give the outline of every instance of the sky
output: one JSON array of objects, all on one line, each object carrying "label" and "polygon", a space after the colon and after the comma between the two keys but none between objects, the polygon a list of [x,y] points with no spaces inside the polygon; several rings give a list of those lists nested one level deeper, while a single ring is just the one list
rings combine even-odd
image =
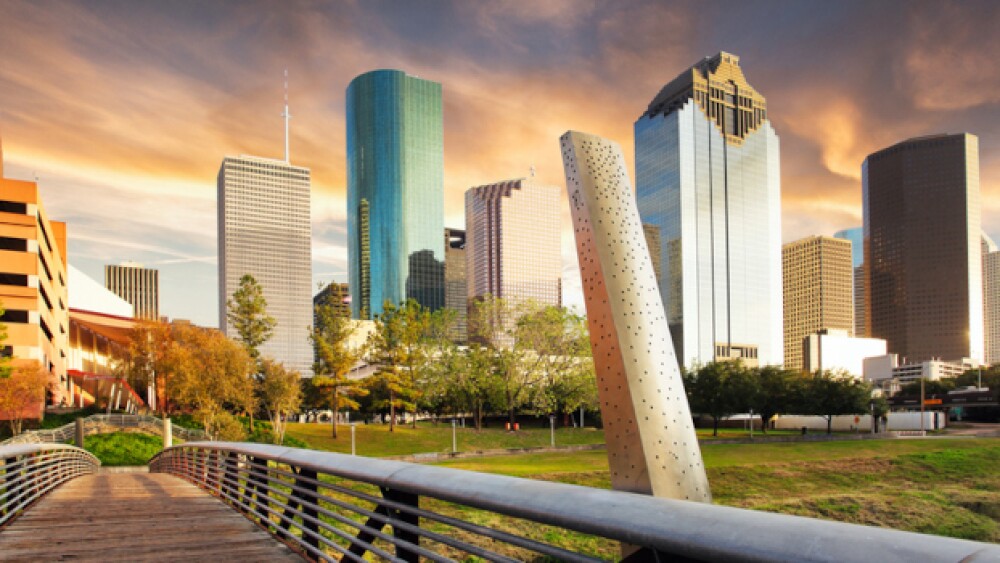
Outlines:
[{"label": "sky", "polygon": [[[738,55],[748,82],[767,99],[768,113],[781,141],[783,241],[861,225],[861,164],[867,154],[908,138],[930,134],[969,132],[979,136],[984,230],[998,239],[1000,227],[1000,2],[936,1],[592,1],[584,0],[404,1],[204,2],[195,0],[70,2],[5,0],[0,3],[0,132],[7,178],[37,180],[50,218],[68,221],[68,261],[101,283],[104,265],[132,260],[160,270],[161,314],[218,326],[216,176],[224,155],[283,156],[283,72],[288,69],[291,112],[291,161],[312,169],[313,282],[347,281],[344,91],[355,76],[374,69],[393,68],[443,84],[446,227],[462,228],[464,192],[473,186],[526,176],[533,165],[539,181],[565,187],[558,137],[569,128],[617,140],[632,166],[633,125],[661,86],[704,57],[723,50]],[[563,204],[563,287],[567,305],[583,304],[568,207]]]}]

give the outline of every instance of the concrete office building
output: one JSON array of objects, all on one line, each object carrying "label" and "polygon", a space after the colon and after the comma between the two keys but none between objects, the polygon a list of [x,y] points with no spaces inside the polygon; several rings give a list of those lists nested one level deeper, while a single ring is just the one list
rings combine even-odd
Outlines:
[{"label": "concrete office building", "polygon": [[381,313],[384,301],[397,304],[411,298],[429,309],[440,309],[445,303],[444,277],[443,146],[442,93],[440,84],[408,75],[399,70],[377,70],[356,77],[348,87],[346,101],[347,137],[348,228],[349,279],[353,317],[369,319]]},{"label": "concrete office building", "polygon": [[5,311],[0,321],[6,325],[7,337],[0,354],[13,358],[14,368],[36,365],[49,375],[50,387],[45,397],[40,396],[38,404],[25,414],[30,418],[42,417],[44,404],[72,403],[74,389],[67,375],[67,365],[69,320],[66,251],[66,223],[49,220],[36,183],[4,178],[2,149],[0,149],[0,299]]},{"label": "concrete office building", "polygon": [[105,265],[105,287],[115,294],[124,299],[134,307],[134,316],[139,319],[150,320],[159,320],[159,299],[158,270],[144,268],[142,264],[130,262],[125,262],[120,265]]},{"label": "concrete office building", "polygon": [[458,343],[465,343],[467,339],[467,285],[466,262],[466,232],[463,230],[444,228],[445,244],[445,307],[453,311],[455,317],[450,336],[452,340]]},{"label": "concrete office building", "polygon": [[786,244],[782,247],[783,269],[784,349],[784,366],[790,369],[804,369],[802,341],[805,337],[822,329],[844,330],[850,335],[853,331],[853,313],[852,288],[853,282],[852,245],[849,240],[823,236],[812,236]]},{"label": "concrete office building", "polygon": [[984,308],[984,360],[986,364],[991,365],[1000,361],[1000,252],[992,239],[983,232],[981,245],[982,253]]},{"label": "concrete office building", "polygon": [[887,340],[889,353],[901,355],[911,362],[920,362],[939,358],[948,361],[968,358],[981,363],[984,357],[984,333],[978,138],[970,134],[928,136],[907,140],[869,155],[862,165],[866,286],[866,335]]},{"label": "concrete office building", "polygon": [[853,281],[854,337],[865,337],[865,288],[864,284],[865,276],[863,263],[864,259],[863,226],[842,230],[834,234],[834,237],[849,240],[852,245]]},{"label": "concrete office building", "polygon": [[[679,362],[686,366],[730,358],[742,359],[745,363],[780,364],[784,361],[783,342],[779,140],[768,119],[766,99],[747,82],[737,56],[723,52],[698,62],[662,88],[635,124],[637,202],[647,240],[659,239],[658,283]],[[657,230],[651,237],[650,226]]]},{"label": "concrete office building", "polygon": [[864,375],[864,360],[871,357],[885,356],[886,352],[886,340],[851,337],[848,330],[837,330],[823,329],[807,336],[801,343],[803,370],[812,373],[819,371],[844,371],[859,379]]},{"label": "concrete office building", "polygon": [[561,238],[559,209],[561,188],[539,184],[528,177],[470,188],[465,194],[466,214],[466,253],[467,293],[470,307],[473,301],[488,295],[514,301],[534,301],[542,305],[561,306]]},{"label": "concrete office building", "polygon": [[270,356],[306,377],[312,375],[313,350],[309,339],[312,323],[312,283],[310,201],[310,170],[285,161],[251,156],[225,157],[218,175],[219,314],[220,327],[228,337],[237,336],[227,320],[227,302],[238,288],[242,277],[250,273],[261,286],[267,303],[267,313],[277,321],[272,337],[260,347],[261,356]]}]

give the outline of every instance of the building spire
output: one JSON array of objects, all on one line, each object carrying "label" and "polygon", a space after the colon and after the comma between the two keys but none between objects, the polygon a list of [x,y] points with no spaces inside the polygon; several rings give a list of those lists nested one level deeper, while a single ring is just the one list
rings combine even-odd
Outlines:
[{"label": "building spire", "polygon": [[284,159],[286,163],[290,163],[289,136],[289,122],[291,115],[289,111],[288,96],[288,73],[287,68],[284,71],[284,109],[282,116],[284,119],[285,130],[284,141]]}]

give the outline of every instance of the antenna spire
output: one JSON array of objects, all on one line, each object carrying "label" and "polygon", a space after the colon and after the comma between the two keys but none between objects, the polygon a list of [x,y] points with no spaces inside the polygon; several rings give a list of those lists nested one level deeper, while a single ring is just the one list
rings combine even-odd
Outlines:
[{"label": "antenna spire", "polygon": [[284,110],[281,116],[284,118],[285,132],[284,140],[285,144],[284,159],[286,163],[290,162],[289,137],[289,122],[291,115],[289,111],[288,96],[288,71],[286,67],[284,71]]}]

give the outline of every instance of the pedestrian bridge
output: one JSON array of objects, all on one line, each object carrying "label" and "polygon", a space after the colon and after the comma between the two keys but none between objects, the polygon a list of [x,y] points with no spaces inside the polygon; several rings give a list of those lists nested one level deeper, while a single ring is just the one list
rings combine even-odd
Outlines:
[{"label": "pedestrian bridge", "polygon": [[150,462],[149,473],[104,473],[95,457],[76,447],[60,444],[25,444],[0,447],[0,561],[214,560],[270,561],[321,560],[461,561],[476,558],[488,561],[596,561],[593,555],[566,550],[566,536],[591,536],[621,543],[627,561],[954,561],[1000,561],[1000,546],[939,537],[620,492],[315,451],[245,443],[194,442],[165,449]]}]

